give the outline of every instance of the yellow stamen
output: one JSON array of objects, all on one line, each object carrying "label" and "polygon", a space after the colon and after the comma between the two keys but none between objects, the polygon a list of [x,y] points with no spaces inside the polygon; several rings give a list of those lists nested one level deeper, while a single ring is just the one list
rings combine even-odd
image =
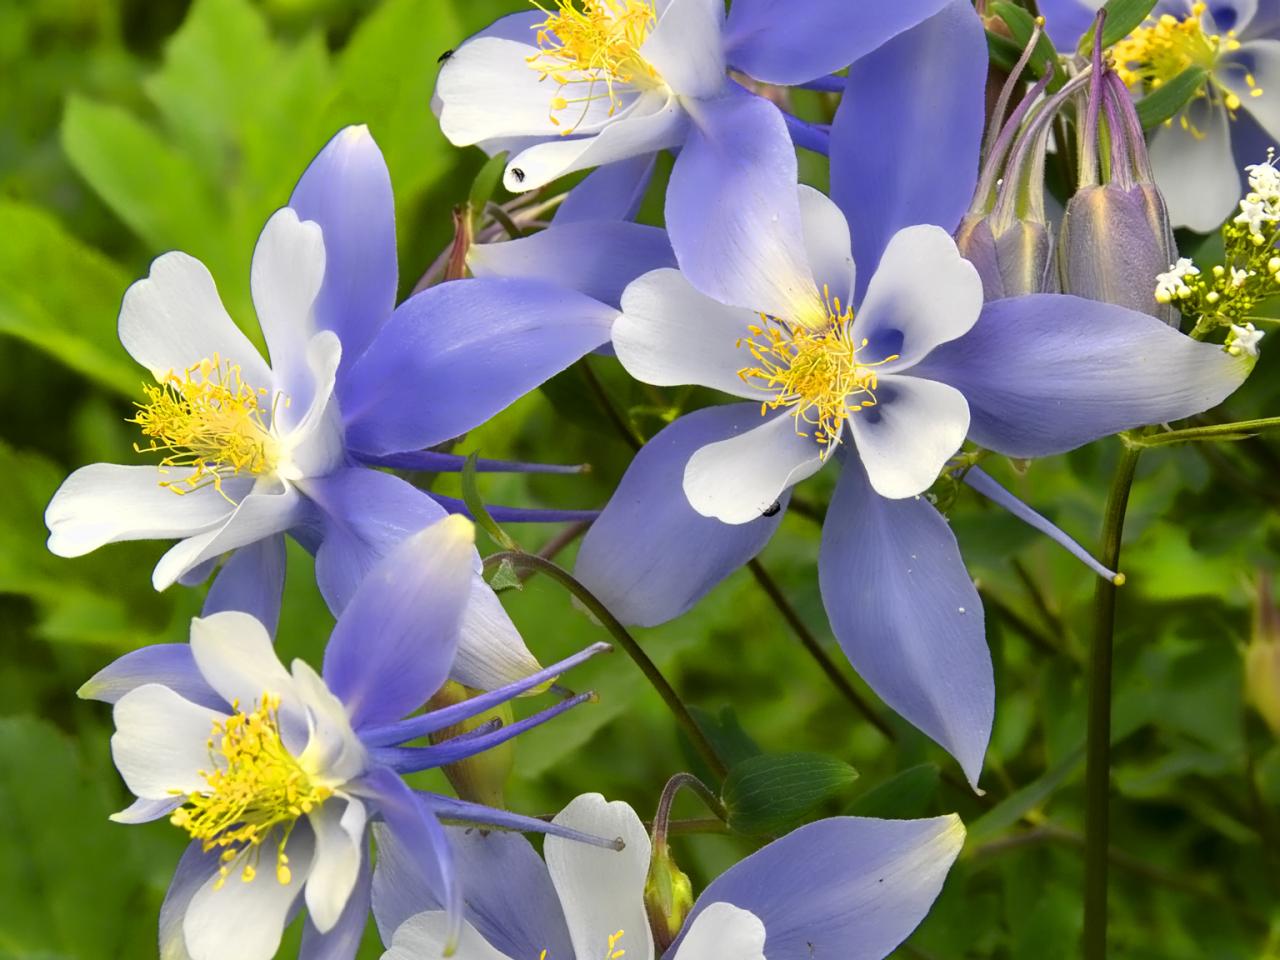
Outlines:
[{"label": "yellow stamen", "polygon": [[625,931],[620,929],[608,938],[605,960],[620,960],[626,953],[625,949],[618,948],[618,944],[621,940]]},{"label": "yellow stamen", "polygon": [[[641,47],[656,23],[656,14],[651,0],[582,0],[581,10],[570,0],[554,0],[554,10],[548,10],[535,0],[530,1],[547,15],[545,20],[534,27],[539,53],[526,58],[529,65],[539,73],[541,80],[552,79],[558,87],[550,102],[550,120],[564,136],[573,133],[586,118],[592,102],[604,99],[609,101],[608,116],[612,116],[623,103],[617,85],[652,86],[661,83],[658,73],[639,53]],[[581,105],[581,114],[567,126],[558,115],[572,105]]]},{"label": "yellow stamen", "polygon": [[205,852],[221,848],[218,888],[226,881],[232,861],[246,859],[240,879],[247,883],[255,878],[258,850],[263,842],[280,832],[275,870],[278,883],[286,886],[292,879],[285,848],[296,820],[332,796],[332,788],[315,782],[283,745],[279,727],[279,698],[265,693],[251,713],[238,711],[224,721],[215,721],[208,745],[213,769],[201,772],[208,788],[187,794],[185,804],[171,814],[170,821],[201,842]]},{"label": "yellow stamen", "polygon": [[749,385],[773,394],[761,404],[762,416],[770,409],[790,408],[799,436],[810,436],[809,426],[817,443],[829,448],[839,443],[843,426],[849,415],[875,405],[879,367],[898,358],[896,354],[869,363],[858,357],[869,341],[855,342],[851,335],[853,310],[823,288],[823,298],[829,316],[824,327],[816,331],[796,324],[788,324],[762,314],[762,324],[747,327],[751,336],[739,339],[736,346],[748,348],[757,364],[739,369],[738,376]]},{"label": "yellow stamen", "polygon": [[221,492],[223,479],[240,474],[261,475],[270,473],[277,467],[278,448],[269,426],[275,410],[262,406],[268,391],[245,384],[241,379],[240,367],[215,355],[186,369],[182,375],[170,371],[155,385],[143,385],[146,402],[135,404],[138,413],[128,421],[137,424],[149,442],[145,445],[134,444],[135,452],[167,452],[159,464],[163,468],[192,467],[190,475],[178,481],[161,480],[161,485],[181,495],[211,485]]},{"label": "yellow stamen", "polygon": [[[1232,30],[1223,35],[1205,33],[1202,19],[1208,7],[1204,2],[1195,2],[1189,15],[1181,19],[1169,14],[1148,20],[1111,48],[1117,74],[1130,89],[1143,93],[1155,90],[1172,80],[1188,68],[1199,67],[1208,72],[1208,80],[1195,97],[1206,97],[1210,88],[1215,89],[1232,118],[1241,106],[1241,98],[1214,75],[1222,52],[1238,50],[1241,46]],[[1243,79],[1251,97],[1260,97],[1263,93],[1252,73],[1244,72]],[[1198,138],[1204,137],[1183,114],[1179,121],[1182,128]]]}]

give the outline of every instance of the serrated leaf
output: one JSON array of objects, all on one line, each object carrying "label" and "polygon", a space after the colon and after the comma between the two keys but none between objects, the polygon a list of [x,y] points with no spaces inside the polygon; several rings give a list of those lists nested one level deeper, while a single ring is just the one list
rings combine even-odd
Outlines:
[{"label": "serrated leaf", "polygon": [[[21,242],[0,244],[0,332],[25,341],[100,384],[123,393],[135,392],[143,373],[130,362],[116,336],[116,319],[121,295],[130,280],[119,265],[81,243],[45,212],[16,202],[0,201],[0,236],[21,238]],[[65,282],[67,277],[75,277],[75,283]]]},{"label": "serrated leaf", "polygon": [[940,769],[933,763],[924,763],[904,770],[858,797],[846,810],[847,815],[887,818],[911,818],[924,815],[936,795],[940,782]]},{"label": "serrated leaf", "polygon": [[1193,98],[1203,85],[1208,75],[1204,68],[1192,66],[1181,72],[1171,80],[1138,101],[1135,106],[1140,121],[1144,129],[1151,129],[1173,117]]},{"label": "serrated leaf", "polygon": [[721,792],[721,799],[726,809],[730,828],[746,835],[776,835],[795,827],[816,807],[837,796],[857,778],[857,770],[842,761],[821,754],[792,753],[760,755],[738,763],[729,773]]}]

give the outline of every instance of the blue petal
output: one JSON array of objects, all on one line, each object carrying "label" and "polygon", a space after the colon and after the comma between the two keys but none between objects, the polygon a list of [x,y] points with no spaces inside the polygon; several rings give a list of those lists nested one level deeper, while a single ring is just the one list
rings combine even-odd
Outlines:
[{"label": "blue petal", "polygon": [[580,222],[557,223],[548,229],[525,238],[474,246],[467,261],[477,277],[516,277],[550,281],[618,308],[622,292],[631,281],[654,269],[675,266],[676,261],[666,234],[662,229],[616,220],[593,220]]},{"label": "blue petal", "polygon": [[735,404],[705,408],[680,418],[653,437],[635,457],[606,508],[587,533],[577,556],[575,576],[624,623],[651,626],[666,622],[684,613],[722,580],[761,551],[782,520],[788,495],[784,495],[775,515],[740,524],[729,524],[698,514],[689,504],[683,489],[684,468],[693,454],[703,447],[760,424],[760,412],[757,404]]},{"label": "blue petal", "polygon": [[[928,819],[903,821],[848,817],[823,820],[801,827],[731,867],[709,885],[697,901],[683,930],[688,931],[699,913],[714,903],[726,902],[751,912],[765,924],[768,960],[811,960],[815,957],[837,957],[841,960],[880,960],[892,952],[927,915],[964,841],[965,831],[958,817],[952,815]],[[665,956],[675,956],[678,941]]]},{"label": "blue petal", "polygon": [[[854,64],[831,130],[831,194],[849,220],[859,280],[859,301],[891,237],[900,229],[917,224],[939,225],[952,233],[972,199],[977,179],[980,144],[984,128],[987,51],[983,27],[969,0],[953,0],[942,10]],[[877,9],[895,4],[865,4]]]},{"label": "blue petal", "polygon": [[726,27],[726,45],[729,64],[757,79],[769,83],[788,85],[800,84],[842,69],[905,30],[937,12],[948,0],[896,0],[892,3],[869,0],[765,0],[733,0]]},{"label": "blue petal", "polygon": [[990,302],[969,334],[935,349],[913,372],[958,387],[971,408],[970,439],[991,450],[1021,458],[1051,455],[1126,429],[1188,417],[1217,405],[1240,385],[1253,367],[1253,358],[1229,356],[1220,346],[1194,341],[1152,317],[1122,307],[1065,295],[1039,294]]},{"label": "blue petal", "polygon": [[656,154],[642,155],[633,157],[603,166],[592,172],[570,191],[553,217],[554,225],[564,225],[577,222],[611,220],[634,220],[652,178],[656,162]]},{"label": "blue petal", "polygon": [[165,960],[190,957],[186,949],[183,922],[187,908],[196,892],[217,872],[219,861],[218,852],[204,852],[200,841],[193,841],[186,848],[177,865],[160,910],[159,919],[159,956]]},{"label": "blue petal", "polygon": [[820,584],[824,603],[835,636],[857,672],[889,706],[951,753],[975,788],[992,727],[994,704],[993,668],[984,635],[982,606],[949,527],[937,510],[921,497],[890,501],[874,493],[858,460],[848,457],[826,516],[819,559]]},{"label": "blue petal", "polygon": [[211,586],[202,609],[202,617],[225,610],[237,610],[251,614],[265,626],[269,634],[274,635],[278,624],[286,569],[286,547],[283,535],[273,535],[238,549],[229,556]]},{"label": "blue petal", "polygon": [[298,960],[355,960],[369,916],[371,901],[371,878],[370,858],[366,855],[361,858],[360,872],[355,885],[335,926],[326,933],[321,934],[308,917],[304,927]]},{"label": "blue petal", "polygon": [[227,704],[209,685],[197,668],[189,645],[185,643],[151,645],[126,653],[98,672],[77,690],[77,696],[113,704],[133,689],[149,684],[157,684],[169,688],[190,702],[217,710],[225,709]]},{"label": "blue petal", "polygon": [[[463,919],[463,891],[456,875],[451,844],[445,830],[409,787],[389,769],[376,767],[367,773],[360,786],[361,791],[373,799],[387,831],[374,834],[384,837],[389,833],[406,866],[406,886],[422,890],[436,908],[445,910],[450,916],[451,940],[455,942]],[[375,877],[374,908],[378,912],[377,881]],[[382,919],[378,918],[379,928],[384,929]]]},{"label": "blue petal", "polygon": [[827,319],[805,252],[797,188],[797,161],[785,123],[774,104],[740,90],[720,98],[688,103],[693,125],[673,168],[665,204],[667,229],[682,272],[701,293],[728,304],[789,319]]},{"label": "blue petal", "polygon": [[326,261],[324,282],[314,308],[317,326],[335,331],[342,343],[341,377],[363,353],[394,309],[398,274],[392,186],[384,158],[366,126],[351,126],[339,131],[312,162],[296,186],[289,203],[301,219],[318,222],[323,232]]},{"label": "blue petal", "polygon": [[448,517],[405,539],[366,575],[338,619],[325,650],[323,672],[326,685],[344,703],[355,729],[399,719],[420,707],[447,679],[458,645],[462,615],[469,600],[473,573],[474,525],[463,517]]},{"label": "blue petal", "polygon": [[322,540],[316,554],[316,576],[319,587],[331,610],[339,614],[350,600],[363,577],[396,545],[406,537],[445,517],[446,513],[430,496],[397,477],[371,469],[357,467],[340,470],[326,477],[306,481],[306,492],[321,510]]},{"label": "blue petal", "polygon": [[467,432],[607,340],[615,309],[582,295],[544,282],[512,278],[486,278],[448,282],[425,290],[399,306],[373,345],[350,373],[343,411],[348,423],[348,445],[354,450],[373,455],[426,448]]}]

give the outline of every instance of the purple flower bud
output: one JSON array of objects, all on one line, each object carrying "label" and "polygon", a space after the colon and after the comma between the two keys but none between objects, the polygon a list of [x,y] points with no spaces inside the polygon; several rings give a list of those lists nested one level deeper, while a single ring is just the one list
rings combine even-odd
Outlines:
[{"label": "purple flower bud", "polygon": [[1045,223],[1032,220],[1016,219],[1006,225],[994,216],[976,216],[969,214],[963,219],[956,235],[956,244],[963,256],[976,266],[983,283],[984,299],[988,301],[1029,294],[1058,292],[1058,279],[1054,264],[1054,238]]}]

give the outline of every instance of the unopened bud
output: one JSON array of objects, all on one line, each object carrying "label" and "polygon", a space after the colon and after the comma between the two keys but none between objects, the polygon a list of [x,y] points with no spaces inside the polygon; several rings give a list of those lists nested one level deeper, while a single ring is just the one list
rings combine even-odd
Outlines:
[{"label": "unopened bud", "polygon": [[1063,292],[1125,307],[1153,316],[1175,327],[1179,316],[1171,305],[1156,300],[1152,280],[1177,258],[1164,201],[1156,186],[1141,183],[1127,189],[1115,184],[1082,186],[1068,202],[1062,226],[1059,259]]},{"label": "unopened bud", "polygon": [[[444,765],[443,770],[460,799],[499,809],[505,808],[504,787],[512,772],[514,764],[514,742],[509,740],[475,755],[454,763]],[[430,735],[431,743],[440,743],[497,720],[504,726],[513,723],[514,717],[509,703],[504,703],[488,711],[454,726],[442,729]],[[447,681],[431,699],[429,709],[438,709],[464,702],[479,693],[453,681]]]},{"label": "unopened bud", "polygon": [[1053,262],[1053,236],[1044,223],[1023,219],[1015,220],[1005,226],[997,216],[968,214],[962,221],[956,235],[956,244],[962,255],[974,265],[982,280],[985,301],[1030,294],[1058,292],[1058,281]]},{"label": "unopened bud", "polygon": [[644,890],[644,901],[657,953],[662,954],[677,937],[694,903],[691,884],[687,875],[678,868],[671,856],[669,846],[664,842],[654,844]]},{"label": "unopened bud", "polygon": [[1272,594],[1270,576],[1264,574],[1259,583],[1252,635],[1245,653],[1245,692],[1247,701],[1254,707],[1276,736],[1280,738],[1280,611],[1276,607]]}]

